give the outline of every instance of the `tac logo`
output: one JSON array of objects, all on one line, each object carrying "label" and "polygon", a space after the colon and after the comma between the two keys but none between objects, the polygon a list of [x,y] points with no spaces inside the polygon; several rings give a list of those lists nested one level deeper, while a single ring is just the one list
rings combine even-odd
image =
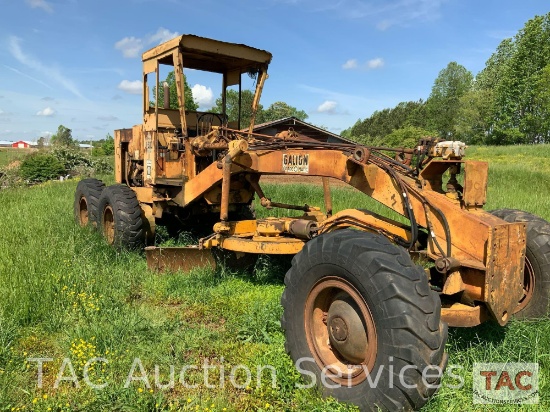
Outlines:
[{"label": "tac logo", "polygon": [[539,367],[538,363],[475,363],[473,370],[473,398],[474,404],[539,404],[539,390],[538,385],[539,371]]}]

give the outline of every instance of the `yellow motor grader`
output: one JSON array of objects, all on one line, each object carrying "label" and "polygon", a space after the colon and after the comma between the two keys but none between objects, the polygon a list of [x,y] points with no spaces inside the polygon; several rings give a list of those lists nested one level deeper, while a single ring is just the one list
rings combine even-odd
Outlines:
[{"label": "yellow motor grader", "polygon": [[[110,244],[120,248],[145,249],[149,265],[156,269],[183,270],[196,265],[215,264],[211,251],[227,251],[236,260],[259,254],[295,255],[284,281],[282,328],[286,337],[286,348],[293,361],[310,360],[299,365],[304,376],[316,377],[325,395],[358,405],[363,410],[407,410],[420,408],[435,392],[441,378],[422,379],[426,368],[445,369],[447,326],[472,327],[490,319],[504,326],[512,317],[529,318],[548,314],[550,273],[550,224],[535,216],[516,210],[483,211],[487,194],[488,164],[464,159],[464,143],[425,138],[413,149],[396,149],[355,144],[322,142],[289,130],[273,136],[254,133],[255,118],[272,54],[255,48],[185,34],[143,53],[143,124],[115,131],[115,173],[118,184],[107,187],[95,178],[79,181],[74,206],[77,224],[96,226]],[[324,192],[324,208],[280,203],[263,193],[261,177],[271,175],[322,177]],[[218,73],[222,80],[222,113],[185,110],[184,68]],[[406,225],[360,208],[333,213],[329,179],[341,180],[405,217]],[[241,97],[242,76],[252,76],[256,83],[250,124],[240,125],[241,119],[229,121],[225,106],[228,87],[237,88]],[[194,247],[152,247],[156,225],[164,225],[170,231],[201,226],[208,231]],[[256,219],[250,207],[256,194],[262,207],[303,211],[302,216]],[[178,109],[170,109],[169,89],[159,80],[159,70],[164,64],[175,71]],[[372,376],[380,376],[374,386]]]}]

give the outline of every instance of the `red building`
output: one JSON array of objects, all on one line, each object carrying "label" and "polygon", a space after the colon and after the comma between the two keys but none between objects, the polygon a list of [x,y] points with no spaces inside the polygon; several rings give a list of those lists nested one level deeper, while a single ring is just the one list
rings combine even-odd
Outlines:
[{"label": "red building", "polygon": [[12,147],[15,148],[31,148],[31,146],[30,142],[22,141],[19,141],[12,143]]}]

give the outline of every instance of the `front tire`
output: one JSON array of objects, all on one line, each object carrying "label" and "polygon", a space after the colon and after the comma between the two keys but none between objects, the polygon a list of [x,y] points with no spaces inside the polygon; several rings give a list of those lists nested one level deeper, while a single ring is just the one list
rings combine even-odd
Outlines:
[{"label": "front tire", "polygon": [[447,359],[444,349],[447,336],[447,325],[440,321],[441,304],[438,295],[430,289],[426,273],[412,262],[407,252],[380,235],[346,229],[319,236],[306,244],[303,250],[294,257],[292,266],[285,276],[285,289],[281,302],[284,309],[282,324],[286,337],[286,350],[304,375],[315,376],[316,384],[323,383],[323,369],[326,384],[322,385],[323,394],[359,406],[362,411],[381,410],[409,410],[421,408],[436,391],[441,377],[422,382],[422,371],[428,368],[428,375],[436,373],[431,367],[445,368]]},{"label": "front tire", "polygon": [[144,247],[145,241],[145,228],[142,215],[142,211],[134,191],[125,185],[113,185],[104,189],[99,202],[99,211],[97,225],[107,242],[119,249],[140,249]]},{"label": "front tire", "polygon": [[527,237],[523,288],[524,286],[524,295],[520,300],[514,314],[515,319],[532,319],[544,317],[548,316],[550,305],[550,223],[535,215],[523,211],[511,209],[501,209],[492,211],[490,213],[510,223],[517,222],[525,222],[527,226]]},{"label": "front tire", "polygon": [[90,178],[81,180],[78,184],[75,192],[74,207],[74,212],[75,222],[82,227],[91,226],[91,225],[96,226],[100,196],[105,186],[103,182],[97,179]]}]

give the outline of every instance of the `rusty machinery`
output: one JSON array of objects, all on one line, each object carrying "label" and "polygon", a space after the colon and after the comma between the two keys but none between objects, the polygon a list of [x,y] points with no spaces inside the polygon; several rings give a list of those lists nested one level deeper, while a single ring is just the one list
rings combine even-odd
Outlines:
[{"label": "rusty machinery", "polygon": [[[75,198],[75,214],[78,224],[95,223],[112,245],[140,249],[153,239],[156,225],[162,224],[168,227],[205,225],[209,232],[192,247],[146,247],[149,267],[172,270],[185,269],[197,265],[215,265],[210,250],[233,251],[237,257],[252,254],[281,254],[296,255],[285,279],[286,288],[282,298],[287,349],[292,359],[311,358],[310,364],[301,366],[317,376],[328,371],[330,381],[340,387],[323,389],[326,394],[358,404],[362,409],[413,409],[422,406],[436,390],[421,380],[421,372],[407,370],[405,380],[390,388],[384,377],[378,388],[368,388],[366,376],[377,368],[387,369],[388,359],[396,359],[394,367],[413,365],[419,370],[430,365],[445,368],[447,326],[474,326],[491,319],[504,326],[513,316],[527,317],[546,314],[549,295],[543,280],[548,279],[550,256],[546,250],[550,232],[545,221],[523,212],[504,210],[492,214],[483,210],[487,194],[488,165],[484,162],[464,160],[465,144],[426,138],[411,150],[320,142],[291,131],[272,136],[253,133],[255,117],[271,57],[268,51],[184,34],[143,54],[143,124],[115,132],[116,185],[105,188],[101,182],[91,179],[80,181]],[[270,200],[261,188],[261,177],[265,175],[290,175],[323,177],[324,209],[307,205],[289,205]],[[185,111],[183,68],[220,73],[222,80],[223,113]],[[333,214],[329,178],[344,182],[405,217],[408,224],[399,223],[363,209],[346,209]],[[242,75],[254,76],[256,84],[250,125],[229,122],[225,109],[227,87],[238,87],[240,97]],[[164,102],[159,102],[159,65],[167,65],[175,71],[178,109],[169,109],[169,89],[164,84]],[[298,217],[255,219],[248,207],[256,194],[262,207],[292,209],[304,212]],[[150,96],[149,85],[154,85],[155,96]]]}]

